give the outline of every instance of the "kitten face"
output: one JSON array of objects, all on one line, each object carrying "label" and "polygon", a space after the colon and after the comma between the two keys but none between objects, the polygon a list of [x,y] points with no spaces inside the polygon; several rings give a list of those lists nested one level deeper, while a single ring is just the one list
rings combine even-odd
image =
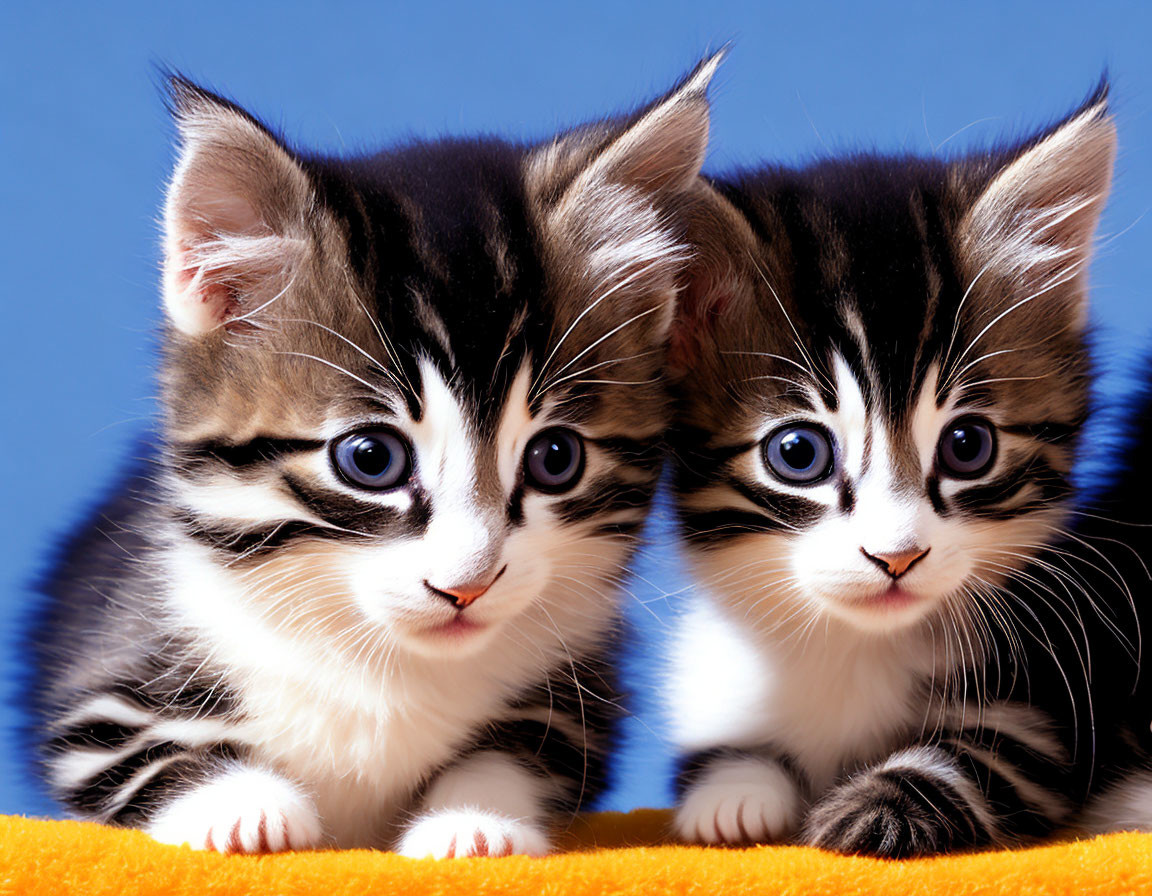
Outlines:
[{"label": "kitten face", "polygon": [[[703,260],[679,339],[681,416],[678,481],[683,524],[700,574],[716,595],[765,632],[829,615],[870,632],[895,632],[926,618],[980,626],[1001,611],[991,591],[1056,534],[1064,515],[1076,434],[1087,415],[1087,368],[1083,342],[1085,264],[1110,175],[1114,136],[1102,102],[1096,99],[1060,126],[1010,152],[945,162],[864,158],[748,175],[718,188],[722,197],[696,226]],[[741,234],[721,245],[715,232]]]},{"label": "kitten face", "polygon": [[706,142],[709,63],[663,100],[626,122],[590,126],[533,149],[488,139],[417,144],[368,158],[342,161],[297,156],[246,113],[189,85],[177,85],[176,105],[185,144],[166,211],[165,297],[171,323],[164,376],[172,494],[184,536],[243,585],[242,594],[275,627],[364,659],[397,646],[424,656],[456,658],[476,653],[496,637],[563,639],[566,623],[581,624],[572,637],[598,637],[614,617],[612,592],[654,489],[668,408],[661,373],[680,269],[688,253],[674,224],[676,212],[691,200]]},{"label": "kitten face", "polygon": [[[784,403],[764,413],[740,472],[753,491],[781,504],[780,526],[787,533],[784,557],[793,577],[782,590],[866,629],[889,630],[921,618],[957,593],[957,583],[991,584],[1011,562],[1011,551],[1025,552],[1061,520],[1061,499],[1067,488],[1063,473],[1032,477],[1038,464],[1067,466],[1063,450],[1047,451],[1027,437],[1000,433],[1018,426],[996,402],[964,402],[962,387],[951,391],[938,404],[939,367],[930,368],[896,426],[864,396],[877,394],[878,380],[852,368],[834,348],[829,366],[836,397],[826,404],[813,392],[813,402]],[[978,462],[985,452],[989,459],[974,473],[958,475],[945,466],[944,452],[976,442],[995,443],[968,449]],[[810,470],[809,457],[819,454],[815,462],[827,465],[811,484],[785,478]],[[746,562],[761,563],[763,554],[749,546]]]}]

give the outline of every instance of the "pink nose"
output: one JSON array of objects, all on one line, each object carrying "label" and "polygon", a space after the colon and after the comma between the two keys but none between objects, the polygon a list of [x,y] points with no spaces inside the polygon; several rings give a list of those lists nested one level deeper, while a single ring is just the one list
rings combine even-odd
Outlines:
[{"label": "pink nose", "polygon": [[460,583],[445,587],[436,586],[425,580],[424,584],[433,593],[448,600],[459,609],[465,609],[488,591],[503,574],[507,567],[505,564],[495,576],[484,584],[480,584],[474,581]]},{"label": "pink nose", "polygon": [[871,553],[862,547],[860,549],[864,556],[882,569],[894,579],[901,577],[930,551],[930,548],[921,548],[917,546],[911,549]]}]

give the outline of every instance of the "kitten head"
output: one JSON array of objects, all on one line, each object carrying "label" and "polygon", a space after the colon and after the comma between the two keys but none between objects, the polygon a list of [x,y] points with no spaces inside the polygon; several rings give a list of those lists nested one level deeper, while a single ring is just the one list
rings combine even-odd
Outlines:
[{"label": "kitten head", "polygon": [[678,490],[685,535],[704,578],[719,596],[767,628],[783,619],[830,615],[866,631],[891,632],[944,613],[963,613],[1057,534],[1065,513],[1077,434],[1088,412],[1089,367],[1086,346],[1086,272],[1094,231],[1109,185],[1116,137],[1102,89],[1065,121],[1016,146],[952,160],[864,157],[819,162],[803,169],[766,169],[716,185],[718,194],[693,224],[701,258],[674,343],[681,407],[677,438]]},{"label": "kitten head", "polygon": [[488,139],[423,141],[363,158],[335,159],[300,154],[240,108],[180,79],[172,87],[181,149],[164,213],[165,429],[173,500],[184,550],[211,561],[241,583],[244,599],[285,629],[364,653],[383,639],[432,657],[465,655],[488,643],[508,624],[521,640],[601,630],[615,615],[611,596],[654,487],[668,408],[660,373],[686,248],[677,222],[695,192],[708,135],[707,85],[719,59],[703,64],[672,92],[628,119],[592,124],[533,147]]}]

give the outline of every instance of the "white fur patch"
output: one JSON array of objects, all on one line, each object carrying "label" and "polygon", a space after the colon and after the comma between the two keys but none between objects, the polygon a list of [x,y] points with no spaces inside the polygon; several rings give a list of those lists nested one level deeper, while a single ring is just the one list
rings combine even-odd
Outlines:
[{"label": "white fur patch", "polygon": [[801,766],[818,793],[846,770],[881,760],[926,719],[917,684],[933,668],[932,642],[915,638],[896,640],[870,636],[835,618],[798,615],[790,604],[772,608],[768,600],[755,628],[721,607],[695,606],[679,628],[669,692],[672,740],[685,752],[726,746],[749,747],[770,743],[789,753]]},{"label": "white fur patch", "polygon": [[758,720],[774,689],[775,677],[771,659],[756,648],[754,633],[730,621],[710,601],[694,601],[678,625],[671,651],[672,662],[666,692],[671,710],[669,725],[671,738],[684,751],[704,750],[719,745],[756,745],[763,733]]},{"label": "white fur patch", "polygon": [[689,791],[676,813],[675,828],[681,839],[703,843],[732,845],[780,840],[792,833],[799,823],[802,800],[794,781],[779,765],[771,761],[748,758],[734,758],[714,763]]},{"label": "white fur patch", "polygon": [[161,842],[226,853],[256,853],[311,849],[320,846],[323,840],[320,820],[312,801],[296,787],[277,775],[249,768],[236,768],[174,800],[145,829],[150,835]]},{"label": "white fur patch", "polygon": [[423,817],[404,834],[396,849],[399,854],[412,858],[427,858],[502,857],[512,855],[542,856],[547,854],[551,847],[546,833],[538,825],[518,819],[473,809],[442,810]]},{"label": "white fur patch", "polygon": [[63,789],[75,789],[113,765],[136,752],[135,746],[115,751],[97,748],[73,749],[50,760],[50,776],[54,785]]},{"label": "white fur patch", "polygon": [[85,702],[78,710],[64,718],[60,725],[61,728],[71,727],[88,722],[111,722],[127,727],[138,727],[149,724],[154,718],[150,713],[125,701],[119,697],[109,694],[101,694]]},{"label": "white fur patch", "polygon": [[515,854],[542,855],[549,851],[549,843],[542,817],[545,801],[556,789],[548,781],[532,774],[505,755],[489,751],[471,757],[441,775],[425,795],[421,812],[400,839],[397,852],[415,858],[430,856],[438,858],[478,855],[498,856]]},{"label": "white fur patch", "polygon": [[470,757],[451,768],[440,776],[424,796],[423,805],[429,811],[459,808],[491,809],[515,817],[533,820],[540,813],[543,799],[552,794],[555,786],[531,773],[510,757],[497,752],[483,752]]},{"label": "white fur patch", "polygon": [[1096,834],[1120,831],[1139,831],[1152,832],[1152,770],[1134,774],[1115,785],[1092,801],[1085,810],[1079,827],[1088,833]]}]

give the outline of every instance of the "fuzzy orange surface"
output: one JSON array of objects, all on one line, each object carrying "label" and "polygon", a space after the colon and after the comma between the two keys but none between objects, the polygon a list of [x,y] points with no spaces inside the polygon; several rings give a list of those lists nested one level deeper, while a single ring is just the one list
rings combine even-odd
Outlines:
[{"label": "fuzzy orange surface", "polygon": [[413,860],[373,851],[333,851],[262,856],[226,856],[161,845],[140,833],[75,822],[0,817],[0,894],[86,894],[147,894],[213,896],[241,894],[372,894],[410,896],[425,894],[524,894],[528,896],[695,894],[801,894],[805,896],[889,894],[1152,894],[1152,834],[1120,834],[1011,852],[995,852],[898,862],[830,855],[811,849],[788,846],[730,850],[658,844],[667,822],[667,813],[647,810],[621,815],[608,813],[581,818],[566,852],[545,858]]}]

